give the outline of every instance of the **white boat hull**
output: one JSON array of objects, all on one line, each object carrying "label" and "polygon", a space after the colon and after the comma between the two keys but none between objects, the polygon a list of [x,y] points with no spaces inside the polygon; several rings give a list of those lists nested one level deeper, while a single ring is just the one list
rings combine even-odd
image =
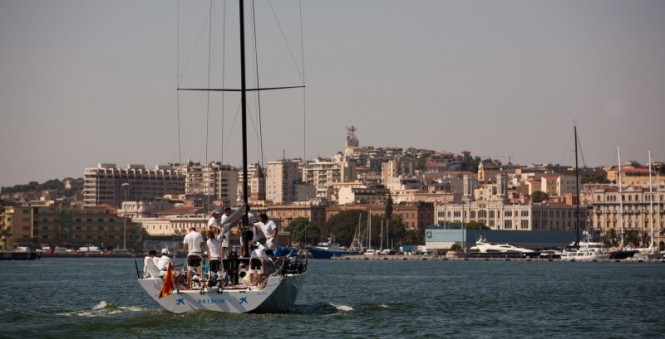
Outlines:
[{"label": "white boat hull", "polygon": [[297,274],[273,275],[268,277],[266,288],[249,287],[240,289],[224,289],[220,291],[216,287],[210,288],[175,291],[167,297],[159,298],[160,291],[162,287],[163,280],[159,278],[151,278],[139,279],[139,283],[148,294],[165,309],[174,313],[181,313],[202,310],[230,313],[260,312],[265,313],[283,313],[291,310],[303,285],[305,273]]}]

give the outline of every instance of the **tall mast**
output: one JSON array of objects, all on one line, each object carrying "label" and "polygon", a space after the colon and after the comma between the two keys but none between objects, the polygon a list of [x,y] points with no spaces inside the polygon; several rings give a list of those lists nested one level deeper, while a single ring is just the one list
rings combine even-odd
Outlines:
[{"label": "tall mast", "polygon": [[618,145],[617,147],[618,170],[618,182],[619,190],[620,212],[620,224],[621,238],[620,249],[623,250],[624,242],[624,236],[623,213],[623,202],[622,179],[622,174],[620,156],[620,150]]},{"label": "tall mast", "polygon": [[576,126],[574,126],[574,134],[575,156],[575,160],[576,182],[576,240],[575,247],[579,247],[580,225],[580,190],[579,186],[580,182],[579,170],[578,161],[578,142],[577,135]]},{"label": "tall mast", "polygon": [[248,221],[248,161],[247,138],[247,116],[246,108],[247,104],[246,93],[245,55],[244,17],[244,4],[243,0],[239,0],[240,50],[241,82],[241,104],[242,108],[241,112],[242,122],[242,139],[243,161],[243,200],[246,207],[244,220],[246,225]]},{"label": "tall mast", "polygon": [[650,233],[651,231],[650,239],[650,245],[649,243],[650,253],[653,254],[654,252],[654,224],[653,205],[653,201],[652,178],[652,166],[651,153],[652,152],[648,151],[649,159],[649,194],[650,200]]}]

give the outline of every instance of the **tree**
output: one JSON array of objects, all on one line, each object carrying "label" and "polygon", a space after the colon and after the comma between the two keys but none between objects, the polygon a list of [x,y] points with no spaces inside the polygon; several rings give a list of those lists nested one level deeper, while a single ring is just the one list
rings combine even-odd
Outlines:
[{"label": "tree", "polygon": [[538,203],[549,200],[549,197],[547,193],[540,191],[537,191],[533,192],[531,197],[532,199],[532,203]]},{"label": "tree", "polygon": [[345,246],[350,244],[357,230],[360,217],[364,212],[360,210],[347,210],[339,213],[333,216],[321,227],[320,232],[321,237],[325,238],[329,236],[333,236],[337,242]]},{"label": "tree", "polygon": [[7,244],[12,235],[10,231],[9,227],[0,227],[0,239],[2,240],[3,248],[4,249],[6,249],[7,248]]},{"label": "tree", "polygon": [[393,201],[390,193],[389,192],[388,197],[386,200],[385,217],[385,218],[390,221],[392,219],[393,209]]},{"label": "tree", "polygon": [[298,217],[290,221],[288,226],[284,229],[291,233],[291,238],[292,242],[296,243],[298,242],[305,245],[318,243],[320,240],[320,229],[312,222],[307,218],[302,217]]}]

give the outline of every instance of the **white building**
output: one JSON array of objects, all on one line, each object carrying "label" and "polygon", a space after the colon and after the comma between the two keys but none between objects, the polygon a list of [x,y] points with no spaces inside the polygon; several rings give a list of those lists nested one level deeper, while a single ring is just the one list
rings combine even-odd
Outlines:
[{"label": "white building", "polygon": [[124,168],[118,168],[115,164],[101,163],[97,167],[85,168],[84,173],[84,205],[89,206],[94,206],[102,204],[107,204],[119,207],[122,201],[139,201],[160,198],[167,194],[181,194],[185,192],[185,176],[171,166],[157,166],[153,169],[146,169],[144,165],[129,165]]}]

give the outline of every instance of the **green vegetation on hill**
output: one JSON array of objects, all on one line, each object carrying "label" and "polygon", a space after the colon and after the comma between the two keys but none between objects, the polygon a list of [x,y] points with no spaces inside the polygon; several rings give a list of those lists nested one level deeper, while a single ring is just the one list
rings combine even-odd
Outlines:
[{"label": "green vegetation on hill", "polygon": [[[75,179],[71,178],[66,178],[62,180],[56,179],[52,179],[40,184],[36,181],[32,181],[25,185],[5,186],[1,187],[0,192],[4,194],[25,193],[43,191],[53,191],[54,195],[68,197],[76,195],[83,189],[83,179],[79,178]],[[65,181],[70,181],[71,189],[65,189]]]}]

